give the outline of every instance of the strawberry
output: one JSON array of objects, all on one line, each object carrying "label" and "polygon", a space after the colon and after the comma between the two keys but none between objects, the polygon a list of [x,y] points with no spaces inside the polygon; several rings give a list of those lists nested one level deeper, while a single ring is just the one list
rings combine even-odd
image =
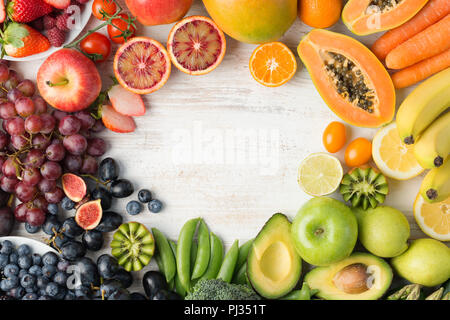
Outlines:
[{"label": "strawberry", "polygon": [[6,17],[6,10],[5,6],[4,1],[0,1],[0,23],[3,23],[5,21]]},{"label": "strawberry", "polygon": [[53,7],[46,3],[42,0],[14,0],[9,2],[7,6],[7,10],[8,14],[13,21],[18,22],[25,23],[30,22],[47,14],[53,11]]},{"label": "strawberry", "polygon": [[67,8],[70,5],[71,1],[72,0],[44,0],[45,2],[55,8],[60,9],[62,10]]},{"label": "strawberry", "polygon": [[136,128],[135,122],[132,117],[126,116],[119,113],[114,110],[114,108],[108,105],[103,105],[101,108],[102,121],[105,127],[114,132],[122,133],[126,133],[133,132]]},{"label": "strawberry", "polygon": [[28,56],[42,52],[47,50],[51,47],[49,40],[43,35],[34,29],[27,25],[18,23],[12,22],[6,28],[3,34],[3,39],[1,39],[3,51],[9,56],[14,57],[23,57]]}]

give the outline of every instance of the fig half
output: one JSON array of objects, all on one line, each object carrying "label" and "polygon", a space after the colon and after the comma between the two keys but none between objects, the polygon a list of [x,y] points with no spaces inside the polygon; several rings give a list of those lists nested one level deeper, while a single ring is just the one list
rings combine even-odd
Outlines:
[{"label": "fig half", "polygon": [[78,208],[75,216],[75,220],[78,225],[85,230],[91,230],[96,228],[99,224],[102,218],[102,213],[101,200],[99,199],[97,200],[89,201],[85,203]]}]

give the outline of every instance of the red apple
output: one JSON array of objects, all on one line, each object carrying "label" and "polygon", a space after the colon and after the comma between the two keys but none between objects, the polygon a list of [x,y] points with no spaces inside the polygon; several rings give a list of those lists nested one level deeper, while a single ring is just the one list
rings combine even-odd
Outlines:
[{"label": "red apple", "polygon": [[52,106],[57,109],[67,112],[73,112],[85,109],[97,98],[101,90],[101,79],[98,71],[94,63],[88,58],[80,52],[74,49],[61,49],[48,57],[41,66],[38,71],[37,78],[37,85],[41,96]]},{"label": "red apple", "polygon": [[169,24],[178,21],[185,15],[192,5],[193,0],[126,0],[126,4],[133,15],[144,25],[154,25]]}]

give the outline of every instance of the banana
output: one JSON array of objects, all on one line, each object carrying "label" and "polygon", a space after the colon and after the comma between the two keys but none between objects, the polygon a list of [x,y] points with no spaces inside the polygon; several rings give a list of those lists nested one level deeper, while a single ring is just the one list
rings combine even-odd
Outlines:
[{"label": "banana", "polygon": [[422,182],[420,189],[420,192],[422,196],[426,201],[431,203],[445,201],[450,195],[450,155],[444,162],[444,164],[438,168],[435,168],[429,171]]},{"label": "banana", "polygon": [[449,67],[426,80],[413,90],[400,106],[398,111],[396,120],[399,133],[402,141],[407,144],[413,144],[422,132],[441,114],[450,106],[450,67]]},{"label": "banana", "polygon": [[424,168],[430,169],[441,166],[450,153],[450,112],[447,112],[432,123],[422,134],[414,146],[414,154],[420,165]]}]

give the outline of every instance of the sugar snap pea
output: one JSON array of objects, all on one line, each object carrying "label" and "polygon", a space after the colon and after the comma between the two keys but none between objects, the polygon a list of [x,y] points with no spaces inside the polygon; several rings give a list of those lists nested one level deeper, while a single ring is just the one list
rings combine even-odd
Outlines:
[{"label": "sugar snap pea", "polygon": [[179,276],[180,282],[187,292],[190,292],[191,288],[191,281],[190,283],[191,276],[190,272],[191,266],[191,251],[194,235],[199,221],[198,217],[187,221],[183,226],[180,232],[177,247],[176,256],[177,272]]},{"label": "sugar snap pea", "polygon": [[243,285],[247,283],[247,264],[245,261],[244,263],[235,273],[232,279],[232,283],[237,284],[243,284]]},{"label": "sugar snap pea", "polygon": [[280,299],[283,300],[311,300],[311,297],[317,293],[317,290],[313,289],[313,291],[306,282],[304,282],[301,289],[299,290],[294,290]]},{"label": "sugar snap pea", "polygon": [[200,280],[208,279],[212,279],[216,278],[221,266],[223,257],[223,245],[221,239],[211,232],[210,235],[210,244],[211,250],[209,263],[205,273],[201,276]]},{"label": "sugar snap pea", "polygon": [[233,244],[228,251],[225,256],[221,266],[218,273],[217,278],[229,283],[231,282],[232,277],[234,273],[235,268],[239,253],[239,244],[238,240],[235,240]]},{"label": "sugar snap pea", "polygon": [[[173,279],[175,290],[180,296],[184,298],[186,294],[186,292],[183,286],[182,286],[178,276],[178,273],[176,273],[174,279]],[[175,257],[176,253],[176,250],[177,246],[175,242],[171,240],[168,240],[169,244],[174,255]]]},{"label": "sugar snap pea", "polygon": [[155,239],[156,244],[159,256],[160,257],[163,269],[161,270],[164,274],[166,278],[167,283],[170,283],[174,277],[176,273],[176,262],[175,257],[171,249],[167,239],[161,231],[156,228],[152,228],[152,232]]},{"label": "sugar snap pea", "polygon": [[254,239],[250,239],[239,247],[239,254],[236,265],[236,271],[235,273],[239,271],[241,268],[246,262],[248,255],[249,252],[253,243]]},{"label": "sugar snap pea", "polygon": [[196,257],[194,264],[192,275],[191,279],[193,280],[198,278],[202,276],[205,272],[208,266],[211,252],[209,231],[208,228],[203,220],[201,220],[199,226],[197,235],[198,247]]}]

